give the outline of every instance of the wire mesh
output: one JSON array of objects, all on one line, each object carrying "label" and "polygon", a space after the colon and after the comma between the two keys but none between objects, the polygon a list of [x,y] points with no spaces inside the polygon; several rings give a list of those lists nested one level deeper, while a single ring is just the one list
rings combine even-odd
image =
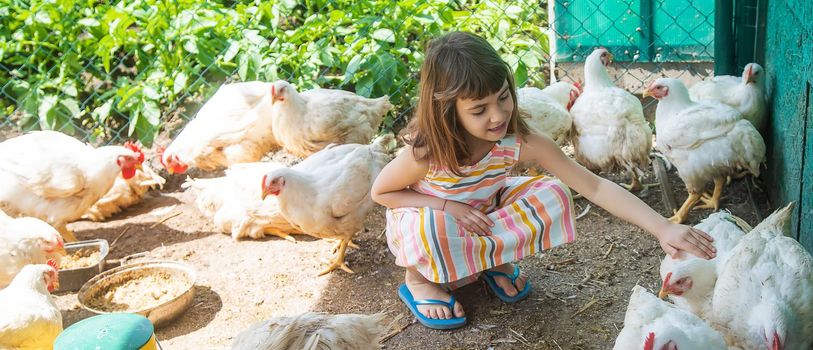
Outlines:
[{"label": "wire mesh", "polygon": [[582,81],[580,61],[595,47],[607,46],[619,61],[613,70],[619,85],[634,92],[657,75],[690,76],[701,79],[711,74],[713,43],[713,11],[705,1],[671,2],[664,0],[599,1],[595,0],[554,1],[516,0],[470,1],[404,0],[400,1],[294,0],[270,1],[178,1],[136,0],[113,2],[21,0],[0,3],[0,139],[39,128],[58,130],[94,144],[120,143],[134,137],[149,145],[162,133],[176,133],[222,84],[239,81],[286,79],[301,90],[318,87],[345,89],[368,97],[389,96],[396,109],[385,121],[384,129],[398,130],[412,113],[424,46],[431,38],[452,30],[472,31],[487,38],[514,70],[518,85],[543,86],[553,79]]}]

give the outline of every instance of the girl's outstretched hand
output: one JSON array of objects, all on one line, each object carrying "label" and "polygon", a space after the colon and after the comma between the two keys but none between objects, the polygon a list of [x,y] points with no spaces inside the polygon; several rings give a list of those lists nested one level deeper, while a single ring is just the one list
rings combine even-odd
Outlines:
[{"label": "girl's outstretched hand", "polygon": [[699,257],[706,259],[710,259],[716,257],[716,249],[713,244],[713,238],[706,233],[689,226],[678,224],[670,224],[667,229],[661,232],[658,238],[662,248],[666,253],[675,258],[679,251],[685,251]]},{"label": "girl's outstretched hand", "polygon": [[492,221],[482,212],[466,204],[450,200],[448,200],[445,204],[444,210],[455,218],[461,226],[470,231],[482,236],[486,236],[491,235],[491,229],[494,225]]}]

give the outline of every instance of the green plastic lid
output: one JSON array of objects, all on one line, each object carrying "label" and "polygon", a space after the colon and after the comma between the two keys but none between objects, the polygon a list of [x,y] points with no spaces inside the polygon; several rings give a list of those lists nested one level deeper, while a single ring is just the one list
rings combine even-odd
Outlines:
[{"label": "green plastic lid", "polygon": [[112,313],[99,315],[85,319],[65,329],[56,339],[54,345],[54,350],[84,350],[93,349],[116,350],[134,350],[139,349],[149,341],[154,331],[154,327],[148,319],[138,314],[126,313]]}]

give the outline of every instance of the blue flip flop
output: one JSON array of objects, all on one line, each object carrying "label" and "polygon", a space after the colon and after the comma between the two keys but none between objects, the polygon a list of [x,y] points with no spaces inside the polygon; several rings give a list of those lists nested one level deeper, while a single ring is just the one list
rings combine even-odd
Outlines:
[{"label": "blue flip flop", "polygon": [[525,288],[514,296],[508,296],[502,288],[495,281],[494,277],[497,276],[508,278],[515,287],[517,287],[515,283],[520,274],[520,267],[514,264],[514,270],[512,276],[505,273],[496,271],[484,271],[483,277],[493,292],[503,301],[507,303],[515,303],[526,298],[529,294],[531,290],[531,285],[530,281],[526,279]]},{"label": "blue flip flop", "polygon": [[454,296],[451,296],[449,302],[433,299],[427,299],[415,300],[413,296],[405,284],[400,284],[398,291],[398,294],[400,298],[408,307],[420,323],[429,328],[442,330],[458,328],[464,326],[467,321],[466,317],[460,317],[448,319],[431,319],[422,314],[418,309],[418,305],[441,305],[447,307],[452,311],[453,311],[455,300]]}]

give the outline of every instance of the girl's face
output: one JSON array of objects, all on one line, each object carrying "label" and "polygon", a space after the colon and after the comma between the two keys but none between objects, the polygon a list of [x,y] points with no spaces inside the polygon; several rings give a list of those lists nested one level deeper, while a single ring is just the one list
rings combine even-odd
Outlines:
[{"label": "girl's face", "polygon": [[470,135],[482,140],[494,142],[498,141],[506,135],[507,127],[514,108],[514,104],[510,94],[508,81],[506,80],[501,89],[497,92],[484,98],[479,100],[458,98],[456,102],[457,118],[464,128]]}]

